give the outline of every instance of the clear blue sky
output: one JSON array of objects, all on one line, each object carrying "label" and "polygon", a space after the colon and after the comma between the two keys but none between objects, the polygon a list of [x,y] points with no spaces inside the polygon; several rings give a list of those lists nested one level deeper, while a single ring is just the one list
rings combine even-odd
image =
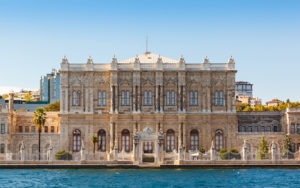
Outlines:
[{"label": "clear blue sky", "polygon": [[41,75],[50,72],[52,68],[59,68],[59,62],[65,54],[71,63],[84,63],[90,54],[95,63],[109,62],[114,54],[120,59],[125,59],[145,51],[145,36],[149,35],[149,47],[151,52],[160,54],[167,57],[178,59],[182,53],[187,62],[201,62],[204,56],[208,56],[211,62],[226,62],[229,56],[233,56],[236,62],[237,74],[237,80],[248,81],[254,84],[255,96],[260,97],[264,101],[274,98],[296,100],[300,101],[300,1],[284,0],[238,0],[234,1],[224,0],[215,1],[165,0],[138,1],[130,0],[111,1],[65,0],[42,0],[38,1],[28,0],[0,0],[0,86],[13,86],[27,88],[39,88],[39,79]]}]

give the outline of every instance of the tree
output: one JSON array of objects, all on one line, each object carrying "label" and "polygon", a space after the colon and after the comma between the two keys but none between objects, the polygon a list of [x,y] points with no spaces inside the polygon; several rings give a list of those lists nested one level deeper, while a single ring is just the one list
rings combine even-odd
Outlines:
[{"label": "tree", "polygon": [[91,140],[93,144],[93,152],[95,155],[95,146],[97,142],[98,141],[96,136],[92,136]]},{"label": "tree", "polygon": [[258,143],[258,148],[257,159],[269,159],[269,150],[267,142],[264,137],[263,135],[259,144]]},{"label": "tree", "polygon": [[24,97],[25,101],[27,101],[27,102],[31,100],[31,93],[29,92],[25,94]]},{"label": "tree", "polygon": [[39,156],[39,161],[40,159],[40,148],[41,136],[41,132],[42,126],[43,128],[46,122],[46,113],[45,113],[43,108],[37,108],[34,112],[33,116],[33,120],[32,122],[38,129],[39,134],[38,136],[38,140]]},{"label": "tree", "polygon": [[293,154],[291,152],[291,143],[292,145],[291,138],[288,136],[290,135],[285,135],[283,142],[283,157],[286,158],[290,159],[294,158]]},{"label": "tree", "polygon": [[60,103],[58,100],[57,102],[51,103],[45,106],[44,107],[45,111],[49,111],[47,112],[52,111],[60,111]]}]

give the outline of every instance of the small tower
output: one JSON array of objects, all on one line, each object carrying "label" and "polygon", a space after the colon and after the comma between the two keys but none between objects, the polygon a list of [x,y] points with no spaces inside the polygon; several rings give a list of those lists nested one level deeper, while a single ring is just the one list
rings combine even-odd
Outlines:
[{"label": "small tower", "polygon": [[14,94],[15,93],[11,92],[9,94],[9,109],[8,109],[11,114],[14,110]]},{"label": "small tower", "polygon": [[134,63],[134,70],[140,70],[140,61],[138,55],[136,55]]},{"label": "small tower", "polygon": [[156,67],[157,70],[163,70],[163,62],[161,56],[160,58],[160,54],[157,60]]},{"label": "small tower", "polygon": [[93,61],[90,55],[87,60],[86,64],[93,64]]},{"label": "small tower", "polygon": [[234,70],[235,68],[235,62],[233,58],[232,57],[231,55],[230,58],[228,60],[227,65],[227,69],[230,70]]},{"label": "small tower", "polygon": [[67,71],[69,67],[69,63],[67,58],[65,57],[67,56],[64,56],[61,61],[61,70],[66,71]]},{"label": "small tower", "polygon": [[206,55],[202,63],[202,65],[204,70],[210,70],[210,62],[207,56]]}]

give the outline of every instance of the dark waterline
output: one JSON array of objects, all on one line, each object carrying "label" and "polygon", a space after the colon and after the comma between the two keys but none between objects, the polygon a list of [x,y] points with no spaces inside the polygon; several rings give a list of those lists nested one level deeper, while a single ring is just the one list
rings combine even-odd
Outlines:
[{"label": "dark waterline", "polygon": [[59,170],[37,169],[28,169],[24,170],[20,169],[0,169],[0,187],[300,187],[300,170],[296,169],[85,169],[63,169]]}]

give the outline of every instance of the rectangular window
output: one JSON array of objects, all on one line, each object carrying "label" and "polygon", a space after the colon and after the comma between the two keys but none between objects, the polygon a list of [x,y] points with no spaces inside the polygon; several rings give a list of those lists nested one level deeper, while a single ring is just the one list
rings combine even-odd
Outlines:
[{"label": "rectangular window", "polygon": [[298,124],[297,127],[297,134],[300,134],[300,124]]},{"label": "rectangular window", "polygon": [[170,105],[170,95],[169,91],[167,91],[166,96],[166,105]]},{"label": "rectangular window", "polygon": [[25,132],[28,133],[29,133],[29,126],[25,126]]},{"label": "rectangular window", "polygon": [[47,133],[48,133],[48,126],[45,126],[44,128],[44,132]]},{"label": "rectangular window", "polygon": [[54,126],[51,126],[51,133],[54,133]]},{"label": "rectangular window", "polygon": [[255,125],[254,132],[258,132],[258,127],[256,126]]},{"label": "rectangular window", "polygon": [[125,104],[125,92],[123,90],[121,93],[121,105],[124,106]]},{"label": "rectangular window", "polygon": [[265,132],[265,127],[263,125],[261,128],[261,132]]},{"label": "rectangular window", "polygon": [[31,127],[31,132],[34,133],[36,132],[36,127],[34,126]]},{"label": "rectangular window", "polygon": [[295,133],[295,126],[296,125],[292,124],[290,126],[290,133],[293,134]]},{"label": "rectangular window", "polygon": [[189,104],[192,105],[193,105],[193,91],[190,91],[190,99]]},{"label": "rectangular window", "polygon": [[106,91],[103,91],[102,95],[103,101],[102,102],[103,106],[106,106]]},{"label": "rectangular window", "polygon": [[175,105],[175,92],[173,91],[171,91],[171,105]]},{"label": "rectangular window", "polygon": [[219,105],[222,106],[223,106],[223,92],[221,90],[219,93]]},{"label": "rectangular window", "polygon": [[98,105],[101,106],[102,106],[102,94],[100,90],[98,93]]},{"label": "rectangular window", "polygon": [[276,126],[274,126],[273,129],[274,132],[278,132],[278,127]]},{"label": "rectangular window", "polygon": [[129,106],[130,104],[130,95],[129,91],[126,91],[126,105]]},{"label": "rectangular window", "polygon": [[194,105],[198,105],[198,91],[195,91],[194,93],[194,97],[195,101],[194,100]]},{"label": "rectangular window", "polygon": [[295,143],[291,143],[291,152],[293,152],[294,154],[295,150]]},{"label": "rectangular window", "polygon": [[214,104],[216,106],[220,105],[219,104],[218,101],[219,103],[218,92],[215,92],[215,94],[214,101],[215,99]]},{"label": "rectangular window", "polygon": [[22,133],[23,131],[23,127],[21,126],[19,126],[19,133]]},{"label": "rectangular window", "polygon": [[3,153],[1,154],[5,153],[5,144],[1,144],[0,148],[1,146],[0,151],[0,153]]},{"label": "rectangular window", "polygon": [[147,105],[147,99],[148,101],[147,96],[147,91],[145,91],[144,94],[144,105]]},{"label": "rectangular window", "polygon": [[147,100],[149,100],[148,104],[151,105],[152,105],[152,91],[149,91],[149,99]]},{"label": "rectangular window", "polygon": [[1,134],[5,134],[5,124],[1,124]]},{"label": "rectangular window", "polygon": [[248,132],[252,132],[252,127],[250,125],[248,128]]}]

